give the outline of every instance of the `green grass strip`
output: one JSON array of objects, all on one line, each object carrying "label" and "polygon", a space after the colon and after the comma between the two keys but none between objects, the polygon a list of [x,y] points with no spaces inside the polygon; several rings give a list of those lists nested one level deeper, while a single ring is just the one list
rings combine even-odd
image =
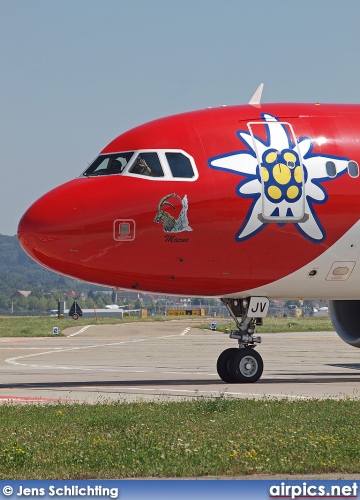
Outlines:
[{"label": "green grass strip", "polygon": [[[100,318],[96,321],[95,318],[82,318],[76,321],[70,318],[59,319],[56,317],[0,317],[0,338],[5,337],[46,337],[53,336],[53,327],[57,326],[60,332],[69,327],[78,327],[79,329],[86,325],[107,324],[117,324],[142,321],[172,321],[183,318],[166,317],[162,316],[152,317],[145,320],[133,316],[122,319],[116,318]],[[265,318],[263,326],[257,327],[257,331],[261,333],[301,331],[330,331],[334,330],[329,317],[317,317],[293,318],[289,317],[287,318]],[[197,318],[192,318],[192,327],[198,327],[202,329],[210,329],[212,322],[216,321],[217,331],[230,331],[235,328],[235,322],[227,322],[222,319],[211,318],[204,320],[198,319],[201,323],[197,323]]]},{"label": "green grass strip", "polygon": [[69,327],[78,327],[79,329],[86,325],[107,324],[116,324],[127,323],[137,321],[164,321],[168,319],[164,317],[152,317],[146,320],[131,316],[123,319],[115,318],[98,318],[98,321],[94,318],[82,318],[76,321],[68,317],[60,319],[56,317],[37,316],[21,317],[6,317],[4,316],[0,318],[0,338],[5,337],[44,337],[53,336],[53,327],[58,327],[60,332]]},{"label": "green grass strip", "polygon": [[97,404],[14,405],[0,405],[0,479],[67,479],[104,478],[229,476],[260,474],[358,473],[360,469],[360,429],[359,424],[360,402],[352,399],[334,400],[255,400],[251,399],[235,400],[222,397],[214,400],[199,399],[191,401],[157,403],[153,402]]},{"label": "green grass strip", "polygon": [[[271,333],[290,332],[292,331],[297,332],[320,331],[335,331],[329,317],[325,317],[301,317],[297,318],[293,317],[279,318],[270,317],[264,319],[262,326],[257,326],[255,330],[259,333]],[[213,320],[216,324],[216,330],[224,332],[230,331],[236,329],[234,321],[225,322],[222,320],[217,320],[216,319],[206,322],[202,322],[199,326],[199,328],[206,329],[210,329]]]}]

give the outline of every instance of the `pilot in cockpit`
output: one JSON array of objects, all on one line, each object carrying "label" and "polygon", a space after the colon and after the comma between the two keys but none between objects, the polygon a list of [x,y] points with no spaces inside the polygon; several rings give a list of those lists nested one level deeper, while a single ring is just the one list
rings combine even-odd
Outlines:
[{"label": "pilot in cockpit", "polygon": [[152,176],[154,175],[151,169],[147,164],[145,160],[141,158],[138,158],[135,163],[131,170],[131,173],[135,173],[136,174]]},{"label": "pilot in cockpit", "polygon": [[124,167],[120,161],[116,159],[112,159],[111,163],[108,167],[108,174],[114,174],[121,173]]}]

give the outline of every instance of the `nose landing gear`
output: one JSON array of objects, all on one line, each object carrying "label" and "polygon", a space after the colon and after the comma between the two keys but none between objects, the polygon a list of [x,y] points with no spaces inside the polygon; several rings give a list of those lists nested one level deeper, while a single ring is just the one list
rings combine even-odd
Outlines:
[{"label": "nose landing gear", "polygon": [[261,337],[254,336],[256,325],[262,325],[262,318],[266,316],[269,305],[268,299],[263,297],[253,297],[250,299],[221,299],[226,306],[239,329],[231,331],[230,338],[234,338],[238,340],[238,348],[231,348],[227,349],[220,354],[217,363],[217,370],[220,377],[225,383],[249,383],[256,382],[261,377],[263,370],[263,362],[259,353],[254,350],[256,343],[261,343]]}]

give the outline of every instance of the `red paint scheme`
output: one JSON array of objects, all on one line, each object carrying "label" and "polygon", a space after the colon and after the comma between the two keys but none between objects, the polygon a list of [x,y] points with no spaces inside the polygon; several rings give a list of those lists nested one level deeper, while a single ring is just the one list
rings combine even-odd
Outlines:
[{"label": "red paint scheme", "polygon": [[[115,287],[170,294],[201,296],[221,296],[250,289],[273,282],[295,271],[314,259],[330,247],[360,218],[360,178],[352,179],[347,174],[326,183],[327,203],[316,205],[316,213],[326,233],[326,238],[321,244],[308,241],[291,223],[282,226],[269,224],[257,234],[244,241],[235,241],[235,236],[247,216],[252,200],[238,196],[235,190],[243,177],[227,172],[211,169],[208,165],[209,158],[227,153],[246,149],[236,135],[237,130],[246,130],[248,121],[261,121],[261,113],[268,113],[291,124],[297,137],[327,137],[326,147],[315,143],[313,153],[348,157],[360,164],[360,105],[275,104],[267,104],[257,108],[250,106],[236,106],[202,110],[161,119],[139,126],[117,137],[101,153],[108,153],[144,149],[182,149],[194,158],[200,177],[194,181],[158,181],[147,178],[118,175],[77,178],[49,192],[33,204],[19,222],[18,236],[23,249],[39,263],[55,271],[87,281]],[[192,231],[175,234],[175,238],[188,240],[167,242],[162,225],[154,222],[159,201],[170,192],[189,199],[188,218]],[[136,223],[136,238],[132,241],[116,241],[113,237],[113,222],[118,219],[133,219]],[[180,201],[171,200],[179,213]]]}]

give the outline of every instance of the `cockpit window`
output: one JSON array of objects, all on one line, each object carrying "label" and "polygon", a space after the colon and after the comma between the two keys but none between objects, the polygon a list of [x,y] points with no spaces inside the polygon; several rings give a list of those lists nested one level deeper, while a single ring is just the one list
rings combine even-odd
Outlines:
[{"label": "cockpit window", "polygon": [[153,152],[142,152],[136,158],[133,165],[129,171],[129,173],[134,174],[155,177],[164,177],[164,173],[157,153]]},{"label": "cockpit window", "polygon": [[194,177],[194,172],[189,158],[183,154],[179,152],[166,152],[166,157],[172,173],[173,177],[178,178],[190,178]]},{"label": "cockpit window", "polygon": [[122,173],[126,166],[129,162],[134,153],[135,152],[126,152],[124,153],[120,153],[108,155],[100,155],[90,166],[83,174],[85,176],[94,176],[107,175],[118,174]]},{"label": "cockpit window", "polygon": [[139,150],[104,154],[99,155],[94,161],[81,175],[84,177],[94,177],[114,175],[129,176],[141,176],[151,181],[166,181],[189,182],[196,181],[199,177],[194,158],[183,150],[167,149],[153,149],[143,150]]}]

